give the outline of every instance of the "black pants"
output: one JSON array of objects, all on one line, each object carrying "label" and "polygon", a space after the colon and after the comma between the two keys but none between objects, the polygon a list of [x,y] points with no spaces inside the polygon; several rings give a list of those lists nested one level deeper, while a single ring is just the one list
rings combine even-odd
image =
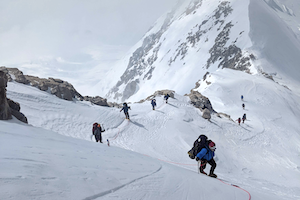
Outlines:
[{"label": "black pants", "polygon": [[207,163],[211,165],[210,173],[208,174],[213,174],[216,167],[216,163],[214,159],[212,159],[208,161],[206,160],[201,160],[200,172],[203,173],[204,173],[204,168],[205,170],[206,166]]},{"label": "black pants", "polygon": [[129,113],[127,112],[124,113],[126,117],[126,119],[129,119]]},{"label": "black pants", "polygon": [[100,141],[101,144],[102,142],[102,138],[101,134],[99,135],[95,135],[96,142]]}]

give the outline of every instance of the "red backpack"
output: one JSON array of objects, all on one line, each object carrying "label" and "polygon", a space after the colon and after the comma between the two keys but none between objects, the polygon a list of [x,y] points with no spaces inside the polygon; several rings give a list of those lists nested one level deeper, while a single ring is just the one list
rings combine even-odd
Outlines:
[{"label": "red backpack", "polygon": [[94,123],[93,126],[92,132],[94,135],[94,132],[98,125],[98,123]]}]

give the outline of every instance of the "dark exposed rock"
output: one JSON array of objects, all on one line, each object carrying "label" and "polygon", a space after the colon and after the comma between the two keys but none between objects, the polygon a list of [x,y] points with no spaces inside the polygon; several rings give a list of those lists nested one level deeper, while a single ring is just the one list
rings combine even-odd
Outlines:
[{"label": "dark exposed rock", "polygon": [[65,81],[59,79],[49,78],[50,79],[41,78],[34,76],[27,75],[23,75],[23,72],[19,70],[16,68],[9,68],[1,67],[0,70],[5,71],[10,80],[13,80],[19,83],[26,84],[36,87],[41,90],[43,91],[47,91],[55,95],[60,98],[71,101],[75,98],[80,100],[84,99],[83,98],[75,89],[71,84]]},{"label": "dark exposed rock", "polygon": [[25,123],[28,123],[26,116],[20,112],[20,104],[6,97],[6,90],[8,78],[5,72],[0,70],[0,120],[5,120],[12,119],[12,115],[18,119],[19,120]]},{"label": "dark exposed rock", "polygon": [[[215,45],[210,50],[211,55],[207,62],[207,68],[209,68],[212,63],[219,62],[219,67],[228,68],[249,72],[250,61],[250,57],[244,57],[241,49],[234,44],[238,39],[231,45],[228,47],[225,46],[229,39],[229,35],[231,28],[234,25],[230,22],[225,24],[226,19],[233,11],[229,1],[220,1],[220,3],[216,9],[201,22],[193,27],[188,33],[188,35],[185,40],[179,40],[176,45],[176,49],[173,54],[168,58],[162,58],[168,60],[169,67],[172,67],[173,63],[180,59],[181,60],[185,59],[191,48],[199,48],[198,43],[202,40],[208,41],[207,33],[212,29],[216,27],[216,28],[219,33],[215,41]],[[150,34],[144,38],[142,45],[133,53],[129,60],[127,68],[122,76],[120,81],[109,91],[108,96],[117,99],[125,100],[136,93],[139,88],[140,80],[146,81],[151,79],[156,66],[159,50],[162,44],[162,38],[163,34],[172,23],[173,21],[173,13],[171,12],[159,30],[155,33]],[[182,16],[187,15],[191,15],[198,11],[202,4],[202,0],[195,0],[189,4]]]},{"label": "dark exposed rock", "polygon": [[[139,83],[139,80],[135,78],[144,75],[142,80],[150,80],[152,76],[152,73],[156,67],[152,65],[157,59],[159,50],[161,45],[160,40],[162,35],[169,26],[173,15],[173,13],[169,13],[166,19],[158,32],[150,35],[144,38],[143,42],[141,47],[140,47],[135,51],[133,53],[129,60],[127,68],[122,76],[115,86],[109,91],[108,96],[113,96],[114,99],[118,99],[122,96],[122,102],[134,94]],[[125,90],[119,93],[119,88],[122,84],[126,85]],[[147,56],[147,59],[144,58]]]},{"label": "dark exposed rock", "polygon": [[142,103],[146,101],[152,100],[154,98],[158,96],[166,96],[164,95],[169,94],[170,98],[174,98],[175,91],[171,90],[167,90],[167,89],[165,90],[161,90],[157,91],[152,95],[149,96],[145,99],[139,101],[138,103]]},{"label": "dark exposed rock", "polygon": [[205,67],[209,68],[211,64],[220,61],[218,67],[224,68],[237,69],[235,70],[245,71],[249,73],[249,68],[251,65],[250,61],[250,57],[244,57],[242,54],[242,50],[239,48],[234,44],[230,45],[231,46],[225,47],[225,46],[230,38],[229,36],[230,30],[233,25],[229,21],[225,26],[221,32],[220,32],[215,40],[214,46],[209,50],[210,55],[211,55],[209,59],[207,61],[207,66]]},{"label": "dark exposed rock", "polygon": [[144,79],[150,80],[152,78],[152,74],[155,68],[153,67],[150,68],[150,69],[145,75],[143,79],[146,80]]},{"label": "dark exposed rock", "polygon": [[179,56],[182,61],[185,57],[188,51],[188,47],[187,43],[184,42],[183,44],[182,42],[176,50],[177,53],[176,54],[174,58],[171,57],[168,64],[169,64],[169,67]]},{"label": "dark exposed rock", "polygon": [[5,120],[12,119],[11,111],[9,105],[7,101],[6,95],[7,79],[6,74],[2,71],[0,71],[0,120]]},{"label": "dark exposed rock", "polygon": [[251,60],[256,60],[256,57],[252,54],[249,55],[249,56]]},{"label": "dark exposed rock", "polygon": [[[49,78],[50,79],[40,78],[35,76],[25,75],[19,70],[16,68],[5,68],[5,70],[10,78],[10,80],[13,80],[19,83],[28,84],[37,88],[43,91],[47,91],[55,95],[60,98],[71,101],[74,98],[83,99],[83,97],[76,91],[72,85],[65,81],[59,79]],[[3,70],[3,68],[0,69],[1,70]]]},{"label": "dark exposed rock", "polygon": [[28,123],[27,117],[22,113],[16,110],[12,109],[11,110],[12,115],[18,119],[20,121],[25,122],[23,123]]},{"label": "dark exposed rock", "polygon": [[14,102],[14,101],[8,98],[7,97],[7,101],[8,103],[10,108],[17,111],[20,111],[20,104],[18,102]]},{"label": "dark exposed rock", "polygon": [[225,113],[218,113],[217,116],[221,118],[222,118],[222,116],[232,121],[235,121],[231,119],[230,115],[229,115]]},{"label": "dark exposed rock", "polygon": [[8,82],[6,74],[2,71],[0,71],[0,88],[6,88],[7,86],[7,80]]},{"label": "dark exposed rock", "polygon": [[[188,37],[186,39],[188,44],[189,43],[193,47],[201,40],[201,36],[205,34],[215,26],[219,26],[218,30],[220,30],[220,27],[224,24],[224,20],[220,20],[222,16],[226,17],[234,10],[230,7],[229,2],[225,1],[219,5],[217,9],[215,9],[213,15],[202,21],[202,22],[198,27],[197,25],[198,30],[194,31],[195,30],[191,30]],[[211,23],[208,27],[204,28],[203,28],[208,22],[212,22],[210,21],[214,21],[214,23]]]},{"label": "dark exposed rock", "polygon": [[101,97],[97,96],[95,97],[85,96],[84,99],[85,101],[89,101],[94,104],[96,105],[103,106],[109,106],[107,102],[107,99],[105,99]]},{"label": "dark exposed rock", "polygon": [[186,95],[190,97],[191,102],[195,107],[200,109],[202,111],[207,108],[211,113],[216,113],[216,112],[212,107],[210,100],[197,91],[192,90],[190,94]]},{"label": "dark exposed rock", "polygon": [[211,118],[211,113],[209,109],[205,108],[203,111],[202,117],[205,119],[206,119],[210,120]]},{"label": "dark exposed rock", "polygon": [[69,101],[73,100],[73,97],[76,98],[76,96],[72,94],[72,90],[69,90],[71,89],[60,85],[56,85],[52,88],[50,89],[51,93],[62,99],[69,100]]},{"label": "dark exposed rock", "polygon": [[[103,106],[115,107],[119,107],[119,104],[110,102],[106,102],[108,100],[98,96],[94,97],[91,97],[87,96],[83,97],[80,93],[77,92],[73,86],[69,83],[60,79],[55,78],[51,78],[51,77],[47,79],[29,75],[23,75],[23,72],[16,68],[12,68],[0,67],[0,71],[4,72],[8,81],[15,81],[19,83],[30,85],[39,89],[50,93],[62,99],[71,101],[75,99],[80,100],[90,101],[92,103],[96,105]],[[9,101],[8,103],[15,108],[19,107],[17,105],[12,103],[14,101]]]},{"label": "dark exposed rock", "polygon": [[107,102],[107,103],[109,107],[113,107],[122,108],[122,104],[120,104],[113,102]]},{"label": "dark exposed rock", "polygon": [[160,90],[155,92],[154,95],[156,96],[160,95],[163,96],[169,94],[170,98],[174,98],[175,91],[166,89],[167,90]]}]

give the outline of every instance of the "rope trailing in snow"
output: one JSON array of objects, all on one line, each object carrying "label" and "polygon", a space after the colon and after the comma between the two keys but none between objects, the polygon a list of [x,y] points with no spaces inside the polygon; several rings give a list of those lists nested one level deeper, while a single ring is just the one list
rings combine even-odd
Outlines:
[{"label": "rope trailing in snow", "polygon": [[115,140],[119,135],[120,131],[120,127],[119,130],[117,134],[118,135],[114,135],[116,136],[110,140]]},{"label": "rope trailing in snow", "polygon": [[[218,178],[215,179],[217,179],[223,183],[227,185],[229,185],[235,187],[244,191],[249,195],[249,199],[247,200],[251,200],[251,194],[246,190],[238,186],[233,184],[229,184]],[[156,158],[156,159],[164,162],[169,163],[180,165],[184,165],[195,166],[195,164],[188,164],[178,163],[170,161],[168,161]],[[141,154],[148,157],[152,157],[150,156],[145,154]],[[197,164],[198,168],[199,169],[200,166],[198,165]],[[199,170],[198,170],[198,174],[199,174]],[[200,164],[199,161],[198,164]]]},{"label": "rope trailing in snow", "polygon": [[227,185],[229,185],[237,188],[242,190],[248,194],[249,195],[249,199],[247,200],[251,200],[251,194],[246,190],[236,185],[227,183],[222,180],[218,178],[217,177],[218,180]]},{"label": "rope trailing in snow", "polygon": [[[111,140],[115,140],[119,135],[121,131],[121,128],[117,128],[119,129],[118,132]],[[127,122],[126,127],[129,123],[129,120],[128,123]],[[124,128],[124,127],[123,126],[123,128]]]},{"label": "rope trailing in snow", "polygon": [[[225,182],[221,179],[217,178],[218,180],[227,185],[229,185],[237,188],[244,191],[245,192],[249,195],[249,199],[247,200],[251,200],[251,194],[246,190],[236,185],[227,183]],[[196,166],[196,164],[190,164],[178,163],[170,161],[168,161],[156,158],[158,160],[159,160],[163,162],[179,165],[192,166]],[[121,128],[118,128],[119,130],[116,136],[115,136],[110,140],[115,140],[119,135],[121,131]],[[148,157],[152,157],[150,156],[145,154],[141,154]],[[126,127],[129,123],[129,120],[128,123],[127,122]],[[197,165],[197,166],[199,170],[199,165]],[[199,171],[198,172],[199,174]]]}]

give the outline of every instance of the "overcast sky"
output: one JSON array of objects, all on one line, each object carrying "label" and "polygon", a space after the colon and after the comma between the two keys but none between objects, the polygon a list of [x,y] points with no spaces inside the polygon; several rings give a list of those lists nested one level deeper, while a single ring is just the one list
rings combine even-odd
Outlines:
[{"label": "overcast sky", "polygon": [[126,51],[137,42],[156,20],[161,15],[171,9],[177,1],[173,0],[83,0],[0,0],[0,66],[15,67],[40,68],[53,59],[61,63],[83,63],[92,60],[114,59]]}]

